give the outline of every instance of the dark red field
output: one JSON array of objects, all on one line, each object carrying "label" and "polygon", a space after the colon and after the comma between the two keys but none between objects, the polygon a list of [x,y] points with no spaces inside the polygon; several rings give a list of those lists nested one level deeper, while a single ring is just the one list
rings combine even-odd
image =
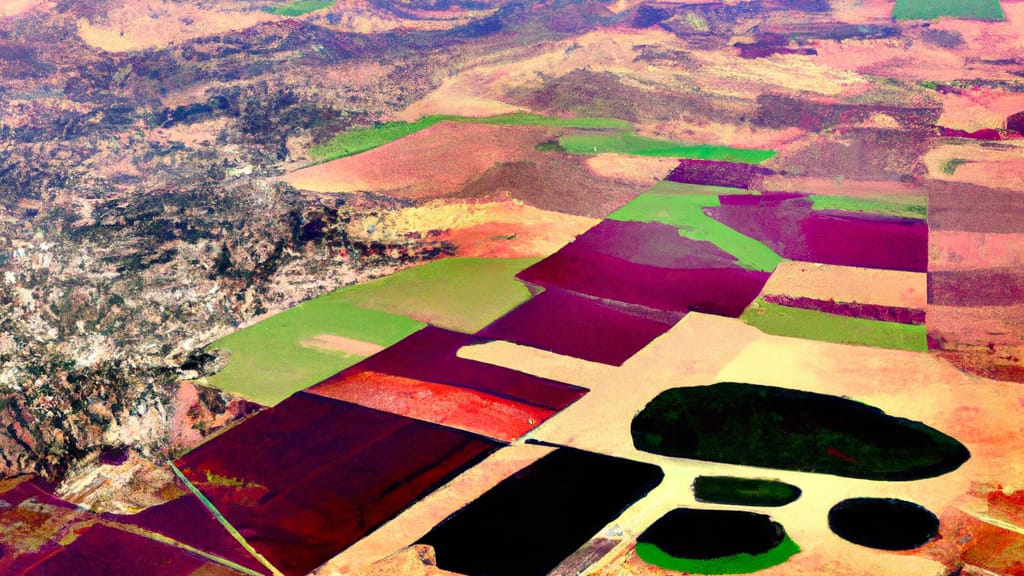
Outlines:
[{"label": "dark red field", "polygon": [[455,475],[497,449],[499,444],[467,433],[306,393],[299,393],[221,435],[178,460],[178,466],[252,546],[288,575],[304,574],[328,560]]},{"label": "dark red field", "polygon": [[671,325],[626,313],[589,298],[577,296],[555,288],[546,290],[486,327],[479,335],[499,340],[505,340],[591,361],[619,365],[669,329]]},{"label": "dark red field", "polygon": [[736,317],[754,300],[769,277],[768,273],[745,270],[740,268],[706,268],[668,269],[637,264],[595,252],[588,254],[582,249],[565,254],[560,252],[523,271],[518,277],[523,281],[547,288],[558,288],[584,295],[680,314],[695,311]]},{"label": "dark red field", "polygon": [[179,576],[185,574],[201,573],[211,575],[236,575],[240,573],[221,565],[212,563],[178,548],[100,524],[91,527],[68,546],[60,549],[56,554],[24,571],[25,576],[101,576],[143,574],[151,576]]}]

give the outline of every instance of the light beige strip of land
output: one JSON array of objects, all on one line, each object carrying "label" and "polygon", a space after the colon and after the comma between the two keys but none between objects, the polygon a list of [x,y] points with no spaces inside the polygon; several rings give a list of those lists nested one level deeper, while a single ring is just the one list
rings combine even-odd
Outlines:
[{"label": "light beige strip of land", "polygon": [[903,308],[924,309],[927,303],[927,274],[921,273],[841,266],[801,262],[782,262],[769,279],[762,291],[762,295],[777,295],[812,298],[817,300],[878,305]]},{"label": "light beige strip of land", "polygon": [[311,348],[330,351],[338,351],[360,356],[370,356],[379,352],[385,348],[377,344],[344,337],[331,334],[320,334],[312,338],[300,341],[300,346],[307,348]]},{"label": "light beige strip of land", "polygon": [[929,235],[929,271],[964,270],[972,269],[1024,267],[1024,233],[988,233],[961,231],[942,231],[930,230]]}]

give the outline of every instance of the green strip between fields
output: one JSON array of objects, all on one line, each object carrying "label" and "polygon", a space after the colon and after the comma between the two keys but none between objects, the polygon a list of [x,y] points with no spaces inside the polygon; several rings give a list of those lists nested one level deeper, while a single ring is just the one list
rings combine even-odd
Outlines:
[{"label": "green strip between fields", "polygon": [[283,6],[265,8],[264,11],[276,15],[294,17],[335,6],[335,0],[297,0]]},{"label": "green strip between fields", "polygon": [[927,219],[928,206],[927,197],[923,196],[881,198],[877,197],[869,197],[865,198],[819,195],[812,195],[807,198],[811,201],[813,210],[833,210],[848,211],[921,220]]},{"label": "green strip between fields", "polygon": [[714,145],[689,145],[667,140],[662,140],[640,136],[628,131],[620,131],[616,133],[608,133],[562,136],[558,142],[566,152],[574,154],[591,154],[614,153],[643,156],[670,157],[750,163],[761,163],[771,158],[777,153],[772,150],[744,149]]},{"label": "green strip between fields", "polygon": [[181,472],[173,462],[167,462],[173,472],[213,515],[217,520],[234,539],[249,553],[275,576],[284,576],[282,572],[279,570],[252,546],[229,521],[225,518],[208,498]]},{"label": "green strip between fields", "polygon": [[892,13],[892,17],[897,20],[930,20],[942,17],[996,21],[1005,21],[1005,15],[999,0],[896,0]]},{"label": "green strip between fields", "polygon": [[837,315],[819,311],[784,306],[766,302],[759,298],[739,317],[745,322],[768,334],[847,344],[851,344],[920,352],[928,352],[926,326],[873,320]]},{"label": "green strip between fields", "polygon": [[725,225],[704,213],[704,208],[720,206],[718,195],[688,195],[644,193],[607,217],[611,220],[661,223],[677,227],[680,235],[694,240],[711,242],[737,259],[739,265],[752,270],[772,272],[783,259],[765,244]]},{"label": "green strip between fields", "polygon": [[724,195],[760,195],[761,191],[740,188],[676,182],[663,179],[650,188],[644,191],[646,193],[672,195],[695,195],[699,196]]}]

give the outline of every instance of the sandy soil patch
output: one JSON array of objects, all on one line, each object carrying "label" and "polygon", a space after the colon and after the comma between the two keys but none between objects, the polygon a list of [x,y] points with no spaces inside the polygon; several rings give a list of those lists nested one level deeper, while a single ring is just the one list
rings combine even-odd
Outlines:
[{"label": "sandy soil patch", "polygon": [[874,40],[844,40],[840,41],[820,41],[814,45],[819,54],[814,57],[820,66],[839,71],[856,72],[913,81],[952,81],[962,77],[966,56],[955,50],[926,45],[922,42],[916,42],[908,48],[904,44],[904,39],[885,42]]},{"label": "sandy soil patch", "polygon": [[160,143],[179,142],[191,147],[200,145],[209,146],[216,143],[217,137],[228,125],[228,120],[224,118],[217,118],[209,120],[187,124],[173,124],[167,127],[160,127],[146,130],[147,141]]},{"label": "sandy soil patch", "polygon": [[429,115],[457,115],[474,117],[495,115],[523,111],[523,108],[502,102],[497,99],[486,96],[486,91],[475,86],[470,83],[462,82],[457,76],[445,80],[439,87],[425,97],[411,105],[403,111],[396,115],[395,119],[412,122]]},{"label": "sandy soil patch", "polygon": [[132,453],[125,462],[118,464],[96,464],[89,469],[76,471],[57,488],[57,495],[66,501],[97,513],[134,514],[177,498],[186,493],[169,467],[156,465]]},{"label": "sandy soil patch", "polygon": [[800,141],[807,134],[805,130],[795,127],[781,129],[761,128],[754,128],[748,125],[739,125],[709,122],[698,125],[681,121],[638,124],[637,133],[646,136],[669,139],[687,143],[724,145],[742,148],[767,149],[781,150],[787,146]]},{"label": "sandy soil patch", "polygon": [[902,308],[923,309],[927,303],[927,274],[919,273],[796,262],[783,262],[775,270],[762,291],[762,295],[780,295],[848,303],[857,303]]},{"label": "sandy soil patch", "polygon": [[930,305],[927,311],[927,320],[929,332],[946,338],[955,344],[969,344],[985,346],[989,344],[1010,346],[1021,345],[1021,336],[1024,332],[1024,303],[1013,306],[988,306],[966,307]]},{"label": "sandy soil patch", "polygon": [[321,334],[309,339],[303,340],[299,342],[300,346],[307,348],[311,348],[330,351],[337,351],[360,356],[370,356],[384,349],[384,347],[377,344],[372,343],[330,334]]},{"label": "sandy soil patch", "polygon": [[941,180],[972,183],[997,188],[1024,189],[1024,141],[1016,140],[1001,142],[993,146],[989,143],[975,142],[965,142],[937,146],[925,154],[922,159],[928,169],[929,177]]},{"label": "sandy soil patch", "polygon": [[949,179],[964,182],[968,182],[998,188],[1009,188],[1017,190],[1024,190],[1024,149],[1016,154],[1022,157],[997,161],[971,161],[956,168],[955,174]]},{"label": "sandy soil patch", "polygon": [[15,16],[19,15],[48,4],[45,0],[5,0],[2,6],[0,6],[0,18]]},{"label": "sandy soil patch", "polygon": [[602,177],[628,181],[643,185],[653,185],[662,179],[678,165],[678,159],[634,156],[621,154],[601,154],[587,159],[586,164],[593,172]]},{"label": "sandy soil patch", "polygon": [[799,93],[805,98],[811,95],[847,97],[864,92],[871,87],[869,80],[854,71],[846,70],[819,56],[777,55],[768,58],[748,59],[739,59],[729,52],[693,52],[702,66],[698,80],[709,93],[738,98],[750,98],[760,91]]},{"label": "sandy soil patch", "polygon": [[[1024,47],[1024,37],[1020,34],[1024,21],[1024,3],[1002,0],[1001,4],[1006,18],[1004,22],[984,22],[954,19],[941,19],[934,27],[935,29],[959,32],[964,37],[964,47],[977,60],[993,60],[1018,58]],[[972,76],[990,78],[997,75],[1003,77],[1008,76],[1004,69],[996,68],[991,69],[1003,74],[990,75],[987,71],[972,70]]]},{"label": "sandy soil patch", "polygon": [[764,190],[791,192],[799,192],[811,194],[858,197],[899,196],[918,196],[923,195],[927,192],[921,188],[895,181],[887,181],[855,180],[839,178],[813,177],[799,177],[777,175],[765,177],[762,186]]},{"label": "sandy soil patch", "polygon": [[[678,87],[683,75],[692,76],[678,68],[649,66],[644,62],[634,60],[642,46],[678,46],[678,39],[668,32],[656,27],[643,30],[623,29],[603,29],[566,40],[548,42],[510,50],[466,69],[442,84],[436,91],[410,107],[411,112],[403,113],[403,118],[411,118],[427,112],[451,111],[455,113],[472,115],[472,108],[476,107],[485,110],[507,110],[501,100],[511,91],[522,88],[537,88],[543,84],[543,78],[563,76],[575,70],[584,69],[595,72],[608,71],[622,75],[625,81],[635,74],[650,83],[665,88]],[[463,111],[461,107],[463,99],[469,102],[470,109]]]},{"label": "sandy soil patch", "polygon": [[977,88],[958,94],[951,93],[941,96],[943,101],[943,112],[937,123],[942,126],[970,132],[986,128],[1002,129],[1006,127],[1006,120],[1008,116],[1024,110],[1024,94],[981,88]]},{"label": "sandy soil patch", "polygon": [[193,3],[166,2],[158,0],[127,0],[118,3],[118,7],[108,13],[106,22],[94,23],[82,18],[77,24],[79,37],[89,45],[110,52],[121,52],[163,47],[186,40],[247,28],[263,22],[280,20],[281,17],[257,10],[242,10],[243,4],[226,3],[215,8],[197,6]]},{"label": "sandy soil patch", "polygon": [[891,24],[891,17],[893,5],[892,0],[830,0],[832,16],[836,21],[858,24],[865,23],[877,23],[887,25]]},{"label": "sandy soil patch", "polygon": [[1024,234],[1016,233],[983,233],[959,231],[944,231],[932,229],[929,235],[929,271],[936,271],[1010,267],[1024,267]]},{"label": "sandy soil patch", "polygon": [[455,246],[457,256],[470,257],[500,257],[509,258],[546,256],[556,251],[580,234],[597,224],[597,219],[538,209],[518,200],[511,199],[496,201],[479,201],[475,200],[455,201],[438,200],[378,216],[369,215],[355,218],[349,228],[350,235],[355,238],[384,242],[396,241],[418,234],[434,241],[449,242]]}]

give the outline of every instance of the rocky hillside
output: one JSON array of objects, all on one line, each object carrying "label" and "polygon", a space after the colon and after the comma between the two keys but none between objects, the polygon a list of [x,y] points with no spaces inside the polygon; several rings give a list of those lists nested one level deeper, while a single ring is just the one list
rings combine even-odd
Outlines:
[{"label": "rocky hillside", "polygon": [[[594,20],[594,4],[553,31],[543,16],[558,6],[474,9],[454,24],[434,30],[365,34],[344,29],[344,21],[323,13],[295,19],[254,11],[255,25],[205,35],[185,34],[159,45],[131,51],[105,51],[94,33],[119,25],[124,38],[145,14],[143,3],[128,3],[115,12],[108,1],[38,3],[0,21],[0,477],[32,470],[54,480],[78,459],[124,445],[157,458],[170,449],[178,379],[196,373],[189,354],[239,326],[329,290],[446,253],[445,243],[401,238],[385,244],[350,239],[346,228],[354,213],[362,218],[401,209],[402,201],[367,196],[356,200],[307,196],[276,180],[286,169],[308,163],[307,149],[350,126],[371,124],[432,90],[466,56],[483,48],[476,38],[498,35],[509,25],[537,38],[561,36]],[[410,22],[465,8],[458,3],[380,2],[364,9]],[[169,3],[151,18],[168,17],[188,8],[175,22],[220,14],[218,3]],[[232,399],[218,392],[204,406],[226,410]]]}]

